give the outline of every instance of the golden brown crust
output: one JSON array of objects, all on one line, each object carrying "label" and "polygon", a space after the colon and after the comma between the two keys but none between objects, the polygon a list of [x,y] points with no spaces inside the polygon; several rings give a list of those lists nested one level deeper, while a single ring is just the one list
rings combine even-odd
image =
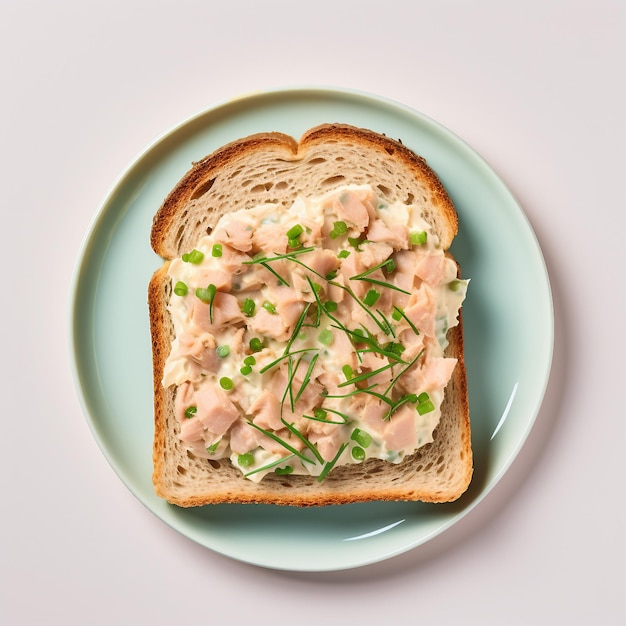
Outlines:
[{"label": "golden brown crust", "polygon": [[[472,474],[472,458],[466,373],[463,355],[463,337],[462,324],[449,330],[447,355],[458,358],[442,409],[442,419],[434,434],[435,441],[417,450],[415,454],[396,465],[375,459],[359,464],[337,467],[320,484],[315,477],[267,475],[259,484],[247,480],[226,460],[218,463],[196,458],[185,449],[176,432],[178,426],[173,415],[175,388],[163,388],[161,381],[173,334],[173,326],[167,308],[171,288],[166,263],[153,276],[148,289],[148,297],[153,357],[154,414],[153,481],[157,495],[182,508],[217,503],[267,503],[303,507],[383,500],[419,500],[427,502],[447,502],[457,499],[468,487]],[[327,124],[308,130],[299,141],[280,133],[261,133],[229,144],[195,163],[167,197],[154,218],[151,243],[156,253],[170,259],[176,250],[170,233],[181,220],[181,214],[196,203],[211,187],[214,180],[234,164],[244,163],[249,155],[262,151],[272,151],[288,164],[297,164],[303,155],[336,142],[349,142],[365,149],[385,153],[385,159],[398,160],[421,181],[426,181],[433,201],[444,222],[443,244],[446,249],[457,231],[458,224],[454,207],[438,178],[425,161],[398,142],[373,132],[345,125]]]}]

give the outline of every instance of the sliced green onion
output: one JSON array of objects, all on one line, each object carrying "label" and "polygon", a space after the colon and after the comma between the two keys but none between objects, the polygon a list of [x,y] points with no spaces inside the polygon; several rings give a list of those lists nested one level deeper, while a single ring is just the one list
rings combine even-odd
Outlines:
[{"label": "sliced green onion", "polygon": [[249,452],[244,454],[240,454],[238,457],[238,464],[242,467],[247,467],[251,466],[254,462],[254,457],[252,453]]},{"label": "sliced green onion", "polygon": [[206,288],[196,288],[195,294],[201,301],[207,304],[211,303],[216,292],[216,286],[211,284]]},{"label": "sliced green onion", "polygon": [[432,401],[428,400],[428,401],[417,404],[416,408],[419,414],[422,415],[434,411],[435,407]]},{"label": "sliced green onion", "polygon": [[372,441],[372,437],[366,432],[357,428],[352,432],[351,439],[358,443],[358,444],[364,448],[366,448],[370,445]]},{"label": "sliced green onion", "polygon": [[325,275],[326,280],[333,280],[338,274],[338,270],[336,269],[329,272]]},{"label": "sliced green onion", "polygon": [[228,377],[224,377],[220,378],[219,383],[222,388],[226,390],[230,390],[234,388],[234,383],[232,379]]},{"label": "sliced green onion", "polygon": [[383,270],[384,268],[385,273],[390,274],[396,269],[396,265],[395,260],[391,257],[383,266]]},{"label": "sliced green onion", "polygon": [[182,261],[194,264],[200,264],[204,258],[204,253],[194,248],[191,252],[182,256]]},{"label": "sliced green onion", "polygon": [[222,245],[223,244],[217,243],[212,246],[212,256],[215,257],[222,257],[223,250]]},{"label": "sliced green onion", "polygon": [[190,406],[185,410],[184,414],[187,419],[191,419],[197,412],[197,406]]},{"label": "sliced green onion", "polygon": [[344,234],[348,233],[348,228],[346,223],[342,221],[335,221],[333,227],[334,228],[330,231],[329,236],[331,239],[335,239]]},{"label": "sliced green onion", "polygon": [[346,249],[342,249],[337,255],[337,257],[342,259],[346,258],[350,255],[350,251]]},{"label": "sliced green onion", "polygon": [[242,311],[247,317],[251,317],[254,313],[255,309],[255,301],[249,298],[246,298],[243,303],[242,307]]},{"label": "sliced green onion", "polygon": [[252,367],[249,365],[244,365],[244,366],[240,368],[240,373],[245,376],[249,375],[252,371]]},{"label": "sliced green onion", "polygon": [[301,247],[303,245],[302,244],[298,238],[290,238],[288,241],[288,246],[293,249],[297,249]]},{"label": "sliced green onion", "polygon": [[356,249],[357,251],[361,251],[359,246],[363,243],[362,239],[358,237],[354,238],[352,237],[348,237],[348,241],[350,245]]},{"label": "sliced green onion", "polygon": [[290,240],[292,239],[296,239],[304,232],[304,228],[299,224],[296,224],[291,228],[287,231],[286,235]]},{"label": "sliced green onion", "polygon": [[380,297],[381,293],[374,289],[370,289],[367,293],[363,300],[364,303],[369,306],[373,306],[377,301]]},{"label": "sliced green onion", "polygon": [[427,231],[415,231],[410,233],[410,243],[413,245],[424,245],[427,241]]},{"label": "sliced green onion", "polygon": [[352,367],[348,364],[347,364],[342,367],[342,371],[347,380],[350,380],[353,376],[353,371]]},{"label": "sliced green onion", "polygon": [[351,453],[353,458],[354,459],[358,461],[363,461],[365,458],[366,454],[364,449],[358,446],[354,446],[352,449]]},{"label": "sliced green onion", "polygon": [[293,467],[288,465],[283,468],[278,467],[273,471],[278,475],[288,475],[292,473],[293,471]]},{"label": "sliced green onion", "polygon": [[187,285],[183,282],[179,281],[175,284],[174,289],[174,293],[179,296],[184,296],[188,293],[188,289]]},{"label": "sliced green onion", "polygon": [[252,352],[257,352],[262,351],[264,347],[261,339],[255,337],[250,340],[249,345]]},{"label": "sliced green onion", "polygon": [[323,304],[323,308],[324,308],[326,312],[330,312],[331,313],[336,311],[338,307],[337,303],[333,301],[328,301]]},{"label": "sliced green onion", "polygon": [[267,301],[265,301],[262,305],[265,310],[272,314],[276,314],[276,307],[271,302]]},{"label": "sliced green onion", "polygon": [[323,329],[318,336],[318,341],[324,345],[329,346],[333,344],[334,338],[333,332],[327,329]]},{"label": "sliced green onion", "polygon": [[452,280],[448,285],[448,287],[451,291],[456,292],[459,288],[461,284],[461,280]]},{"label": "sliced green onion", "polygon": [[230,346],[226,345],[221,345],[216,348],[217,355],[221,358],[223,358],[227,357],[230,353]]},{"label": "sliced green onion", "polygon": [[251,356],[247,356],[244,360],[244,364],[250,366],[255,365],[256,363],[256,359],[254,356],[250,355]]},{"label": "sliced green onion", "polygon": [[315,417],[318,419],[324,419],[327,417],[327,413],[328,412],[323,409],[319,408],[315,408],[313,412]]},{"label": "sliced green onion", "polygon": [[392,312],[392,317],[395,321],[399,321],[403,318],[402,312],[398,307],[394,307],[393,314]]},{"label": "sliced green onion", "polygon": [[429,399],[429,394],[426,392],[421,392],[417,397],[417,402],[421,404],[427,402],[430,398]]}]

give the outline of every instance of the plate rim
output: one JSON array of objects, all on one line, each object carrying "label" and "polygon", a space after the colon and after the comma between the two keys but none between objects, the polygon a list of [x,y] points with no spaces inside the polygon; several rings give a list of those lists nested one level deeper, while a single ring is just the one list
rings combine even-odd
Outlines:
[{"label": "plate rim", "polygon": [[[550,379],[554,352],[554,305],[552,289],[545,258],[536,234],[528,217],[515,196],[487,160],[461,137],[438,121],[418,110],[388,97],[357,89],[318,85],[290,85],[251,91],[220,100],[172,125],[154,138],[123,167],[108,189],[91,218],[82,239],[72,273],[70,288],[69,343],[72,377],[83,415],[100,450],[118,477],[126,487],[148,510],[178,533],[210,550],[237,561],[271,569],[305,572],[345,570],[368,565],[397,556],[424,544],[443,533],[462,519],[489,495],[507,472],[525,444],[534,426],[544,401]],[[541,385],[537,392],[532,413],[505,461],[500,464],[498,471],[472,500],[427,536],[421,537],[398,548],[366,558],[332,566],[293,568],[273,564],[261,559],[245,558],[231,554],[208,542],[203,541],[185,526],[173,524],[171,518],[162,516],[140,495],[106,446],[96,427],[96,419],[91,411],[79,366],[80,361],[76,313],[80,307],[80,295],[81,277],[101,225],[119,193],[145,159],[169,139],[173,139],[177,134],[205,117],[209,118],[230,107],[273,97],[300,97],[312,93],[332,99],[348,97],[366,101],[368,105],[376,107],[383,105],[392,111],[398,110],[427,124],[469,153],[474,160],[509,197],[515,207],[518,218],[522,218],[534,245],[542,272],[548,307],[549,343]],[[213,126],[208,120],[206,126]]]}]

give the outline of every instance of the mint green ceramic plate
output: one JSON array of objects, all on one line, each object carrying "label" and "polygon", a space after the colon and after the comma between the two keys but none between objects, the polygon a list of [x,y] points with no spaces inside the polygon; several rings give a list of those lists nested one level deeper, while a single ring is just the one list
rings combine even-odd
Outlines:
[{"label": "mint green ceramic plate", "polygon": [[[117,474],[147,508],[177,531],[204,546],[235,559],[271,568],[307,571],[339,570],[377,562],[417,547],[450,527],[481,501],[502,476],[523,445],[542,402],[551,363],[553,336],[553,316],[549,282],[538,243],[520,207],[494,171],[465,143],[438,123],[403,105],[365,93],[321,88],[298,88],[251,94],[213,107],[171,130],[149,147],[122,175],[97,213],[83,245],[75,275],[72,328],[75,379],[86,416],[99,445]],[[343,122],[366,127],[399,139],[426,158],[442,179],[458,209],[460,229],[452,248],[466,276],[472,278],[464,314],[475,473],[470,489],[457,503],[433,505],[418,503],[377,503],[310,509],[247,505],[223,505],[184,510],[167,504],[154,494],[151,483],[152,409],[151,355],[146,292],[151,274],[161,263],[149,246],[150,222],[165,196],[193,162],[227,142],[255,132],[277,130],[299,137],[306,129],[323,122]]]}]

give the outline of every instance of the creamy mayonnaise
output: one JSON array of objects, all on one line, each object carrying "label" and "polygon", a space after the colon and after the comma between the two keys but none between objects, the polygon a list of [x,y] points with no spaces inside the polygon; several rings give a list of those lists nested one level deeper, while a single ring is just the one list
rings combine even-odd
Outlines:
[{"label": "creamy mayonnaise", "polygon": [[270,204],[224,214],[212,232],[199,241],[195,250],[169,264],[173,292],[169,306],[176,334],[163,376],[163,386],[177,385],[176,408],[181,438],[199,457],[228,458],[251,480],[258,481],[268,473],[304,473],[322,477],[337,464],[359,463],[373,457],[396,463],[430,441],[439,421],[445,389],[457,361],[444,357],[447,330],[456,325],[469,281],[457,279],[456,263],[447,257],[416,206],[384,203],[369,186],[347,186],[317,198],[298,198],[289,209]]}]

